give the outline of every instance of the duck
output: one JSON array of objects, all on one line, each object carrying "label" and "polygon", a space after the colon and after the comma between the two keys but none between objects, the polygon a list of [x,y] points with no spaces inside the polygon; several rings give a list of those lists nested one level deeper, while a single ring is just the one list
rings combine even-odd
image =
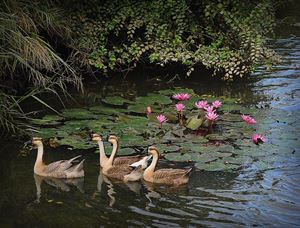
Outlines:
[{"label": "duck", "polygon": [[[100,166],[103,168],[105,166],[109,159],[106,155],[105,153],[104,144],[102,138],[99,134],[92,134],[91,136],[92,140],[98,143],[100,153],[99,154],[99,160]],[[127,166],[131,164],[141,160],[144,157],[139,155],[137,156],[127,156],[117,157],[113,159],[113,166],[120,166],[127,165]],[[113,154],[114,150],[117,154],[119,147],[119,142],[117,136],[113,135],[111,135],[108,137],[108,141],[113,145],[112,154]]]},{"label": "duck", "polygon": [[[124,163],[116,165],[113,163],[115,156],[117,152],[117,148],[113,149],[112,153],[102,169],[102,172],[104,175],[114,179],[124,181],[124,177],[129,174],[133,171],[135,167],[133,166],[137,166],[141,165],[143,169],[144,168],[147,167],[147,162],[149,158],[149,156],[146,158],[141,159],[137,162],[134,165],[133,163],[129,164]],[[117,145],[113,144],[113,148],[114,147]],[[111,142],[113,141],[112,139]]]},{"label": "duck", "polygon": [[192,170],[192,168],[188,169],[175,169],[171,168],[165,169],[161,169],[155,170],[158,161],[159,155],[159,153],[156,147],[152,146],[148,147],[148,152],[151,156],[152,154],[153,159],[150,165],[144,172],[143,177],[144,180],[148,182],[160,184],[171,185],[178,185],[187,184],[189,180],[189,176]]},{"label": "duck", "polygon": [[133,171],[132,169],[132,172],[126,175],[125,175],[123,180],[125,183],[128,182],[133,182],[141,180],[143,176],[143,171],[145,170],[143,170],[141,165],[137,166]]},{"label": "duck", "polygon": [[48,164],[49,165],[44,164],[43,159],[44,148],[43,145],[42,138],[37,137],[33,137],[32,140],[32,144],[37,147],[37,151],[38,150],[36,159],[34,167],[34,173],[40,176],[46,177],[63,178],[79,178],[84,177],[84,172],[83,165],[84,159],[79,163],[78,164],[74,164],[79,157],[81,157],[81,155],[75,157],[68,160],[61,160]]},{"label": "duck", "polygon": [[141,159],[141,160],[130,165],[130,166],[134,168],[131,173],[124,176],[124,182],[132,182],[141,180],[143,177],[144,170],[146,169],[148,165],[148,161],[153,157],[151,156],[145,156],[145,157]]}]

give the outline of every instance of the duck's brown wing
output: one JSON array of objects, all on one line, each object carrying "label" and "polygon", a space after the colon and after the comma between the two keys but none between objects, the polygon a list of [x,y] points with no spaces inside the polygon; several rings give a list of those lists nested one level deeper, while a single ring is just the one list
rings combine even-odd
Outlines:
[{"label": "duck's brown wing", "polygon": [[153,178],[156,179],[172,178],[173,179],[179,178],[186,175],[190,172],[190,168],[189,170],[181,169],[173,169],[169,168],[171,169],[162,169],[156,170],[153,174]]},{"label": "duck's brown wing", "polygon": [[132,172],[133,168],[132,168],[129,166],[115,166],[111,168],[107,171],[107,176],[114,179],[123,180],[125,175],[126,175]]},{"label": "duck's brown wing", "polygon": [[144,157],[139,155],[137,156],[127,156],[119,157],[115,158],[113,164],[114,166],[125,165],[129,165],[142,159]]}]

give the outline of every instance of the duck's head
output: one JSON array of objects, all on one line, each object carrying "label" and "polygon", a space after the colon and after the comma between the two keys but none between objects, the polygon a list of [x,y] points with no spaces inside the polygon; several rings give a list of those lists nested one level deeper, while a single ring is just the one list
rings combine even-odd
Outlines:
[{"label": "duck's head", "polygon": [[152,159],[152,155],[147,156],[143,157],[140,161],[135,162],[131,164],[130,163],[130,167],[136,168],[140,166],[141,166],[142,169],[146,169],[148,166],[150,162],[151,164]]},{"label": "duck's head", "polygon": [[33,137],[31,143],[32,141],[32,145],[37,146],[43,145],[42,144],[42,138],[38,137]]},{"label": "duck's head", "polygon": [[109,135],[111,136],[108,136],[108,142],[110,142],[112,144],[118,143],[118,139],[117,136],[113,135]]},{"label": "duck's head", "polygon": [[91,134],[91,140],[94,141],[99,142],[97,141],[102,141],[102,137],[98,134],[94,133],[95,134]]},{"label": "duck's head", "polygon": [[154,155],[158,155],[159,153],[156,147],[152,146],[151,145],[148,149],[148,154],[154,156]]}]

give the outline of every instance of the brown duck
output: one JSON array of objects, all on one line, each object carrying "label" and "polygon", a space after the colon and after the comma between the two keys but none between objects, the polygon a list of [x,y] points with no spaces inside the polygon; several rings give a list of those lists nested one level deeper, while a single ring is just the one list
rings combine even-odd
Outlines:
[{"label": "brown duck", "polygon": [[155,171],[155,167],[156,167],[158,161],[159,153],[157,149],[153,146],[152,146],[148,148],[148,153],[153,156],[153,158],[152,162],[148,168],[144,171],[143,178],[145,181],[153,183],[171,185],[180,185],[188,183],[189,177],[190,171],[191,173],[192,168],[186,170],[184,169],[171,169],[173,168],[165,169],[160,169]]},{"label": "brown duck", "polygon": [[[98,144],[100,153],[99,154],[99,162],[101,167],[103,168],[108,161],[109,159],[106,155],[105,153],[104,144],[100,135],[96,134],[92,134],[91,136],[93,141],[96,141]],[[127,165],[127,166],[142,159],[144,157],[142,156],[125,156],[121,157],[117,157],[113,159],[113,166],[120,166]],[[112,135],[110,137],[109,135],[108,141],[113,145],[112,154],[115,152],[116,155],[119,149],[119,144],[118,139],[116,136]]]},{"label": "brown duck", "polygon": [[38,138],[34,137],[32,140],[32,144],[37,147],[38,151],[36,161],[34,167],[34,173],[40,176],[48,177],[61,178],[76,178],[83,177],[84,175],[83,164],[84,160],[83,160],[78,164],[74,164],[77,158],[78,158],[82,155],[80,155],[68,160],[62,160],[58,161],[48,164],[49,165],[44,164],[43,159],[44,148],[43,147],[42,138]]},{"label": "brown duck", "polygon": [[[140,166],[144,169],[147,167],[147,162],[150,157],[148,156],[145,157],[134,163],[135,164],[130,163],[131,165],[127,164],[129,163],[124,163],[116,165],[114,163],[114,159],[117,152],[117,149],[113,149],[112,153],[102,169],[103,174],[111,178],[123,181],[125,176],[129,174],[133,171],[135,167],[132,167],[132,165],[137,167]],[[110,142],[114,142],[114,140],[110,140]]]}]

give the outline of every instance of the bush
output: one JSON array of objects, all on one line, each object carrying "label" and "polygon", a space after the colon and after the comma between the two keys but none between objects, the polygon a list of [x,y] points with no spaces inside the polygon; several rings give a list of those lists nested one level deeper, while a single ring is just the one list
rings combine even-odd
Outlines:
[{"label": "bush", "polygon": [[82,3],[70,1],[67,3],[71,6],[70,15],[71,27],[75,41],[74,46],[78,49],[87,54],[86,64],[90,64],[103,72],[119,70],[136,67],[137,63],[150,63],[164,66],[170,63],[178,63],[186,66],[186,72],[188,76],[200,64],[214,70],[215,74],[219,73],[223,75],[223,79],[228,80],[247,75],[258,65],[271,63],[278,60],[278,56],[266,46],[266,35],[272,34],[274,23],[274,10],[271,1],[265,0],[250,1],[246,0],[201,1],[183,0],[153,0],[149,1],[117,0],[103,1],[92,0]]}]

